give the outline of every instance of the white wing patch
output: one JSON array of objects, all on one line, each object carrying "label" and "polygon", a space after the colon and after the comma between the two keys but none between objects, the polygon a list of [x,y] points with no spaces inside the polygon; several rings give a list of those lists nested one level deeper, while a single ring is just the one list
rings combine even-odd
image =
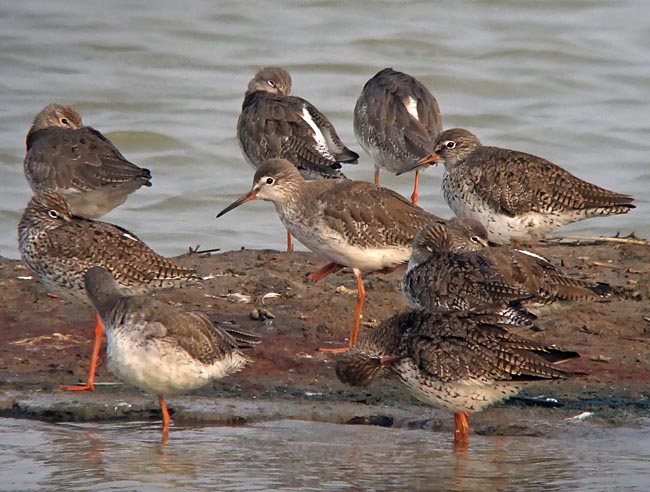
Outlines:
[{"label": "white wing patch", "polygon": [[539,259],[544,261],[550,263],[549,260],[537,254],[530,251],[518,249],[515,251],[517,251],[523,254]]},{"label": "white wing patch", "polygon": [[127,239],[129,239],[138,242],[138,239],[130,234],[127,233],[123,233],[123,237]]},{"label": "white wing patch", "polygon": [[314,138],[316,142],[316,146],[320,152],[325,154],[329,154],[329,152],[326,138],[322,131],[314,121],[307,107],[303,107],[302,119],[308,124],[314,133]]},{"label": "white wing patch", "polygon": [[414,97],[410,96],[402,100],[403,103],[406,108],[408,113],[412,115],[418,122],[419,120],[419,115],[417,107],[418,106],[418,102]]}]

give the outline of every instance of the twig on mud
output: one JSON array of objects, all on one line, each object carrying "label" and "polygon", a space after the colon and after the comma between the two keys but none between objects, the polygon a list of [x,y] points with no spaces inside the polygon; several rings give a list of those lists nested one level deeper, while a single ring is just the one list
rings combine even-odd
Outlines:
[{"label": "twig on mud", "polygon": [[198,243],[195,247],[189,246],[188,249],[188,255],[199,254],[207,254],[220,251],[220,248],[215,248],[204,250],[200,250],[200,246]]},{"label": "twig on mud", "polygon": [[626,267],[598,261],[590,261],[590,265],[598,267],[603,267],[608,268],[619,271],[623,271],[627,273],[636,274],[645,274],[650,273],[650,270],[637,270],[630,267]]},{"label": "twig on mud", "polygon": [[608,242],[620,244],[629,244],[650,246],[650,240],[638,238],[633,234],[628,235],[630,236],[625,237],[589,236],[570,235],[560,236],[554,236],[546,239],[549,242],[558,242],[567,241],[578,242],[588,244],[606,243]]}]

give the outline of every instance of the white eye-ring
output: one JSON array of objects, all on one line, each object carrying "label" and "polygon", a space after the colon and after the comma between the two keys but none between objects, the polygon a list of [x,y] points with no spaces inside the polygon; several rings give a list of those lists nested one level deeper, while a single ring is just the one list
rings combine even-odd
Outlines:
[{"label": "white eye-ring", "polygon": [[451,149],[455,148],[456,144],[456,142],[451,140],[447,141],[446,140],[445,144],[444,144],[447,149]]},{"label": "white eye-ring", "polygon": [[268,80],[267,82],[271,87],[275,88],[276,86],[276,85],[275,81],[271,80]]},{"label": "white eye-ring", "polygon": [[271,177],[267,177],[265,181],[267,185],[272,185],[275,181],[275,179]]},{"label": "white eye-ring", "polygon": [[475,235],[472,235],[470,238],[470,240],[474,243],[481,243],[481,241],[479,237]]},{"label": "white eye-ring", "polygon": [[55,219],[59,218],[59,214],[56,210],[50,209],[48,212],[49,217]]}]

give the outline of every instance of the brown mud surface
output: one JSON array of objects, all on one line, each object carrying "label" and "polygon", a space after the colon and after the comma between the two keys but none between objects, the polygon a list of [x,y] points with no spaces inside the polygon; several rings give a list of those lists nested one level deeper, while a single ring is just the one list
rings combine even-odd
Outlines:
[{"label": "brown mud surface", "polygon": [[[368,388],[348,388],[338,381],[334,372],[335,356],[317,351],[318,347],[340,345],[348,334],[356,302],[355,278],[346,269],[316,284],[306,280],[306,275],[326,263],[314,253],[243,250],[210,255],[190,254],[180,257],[178,262],[195,267],[202,276],[213,276],[201,285],[159,292],[154,295],[171,303],[204,310],[215,319],[262,335],[263,343],[248,352],[256,362],[238,374],[192,393],[169,399],[176,425],[212,423],[232,424],[286,418],[431,428],[451,430],[453,421],[450,415],[418,403],[394,383],[385,380]],[[535,434],[550,421],[566,420],[583,412],[593,412],[592,421],[610,425],[629,424],[650,416],[650,245],[594,242],[587,244],[540,243],[530,248],[563,266],[573,275],[634,288],[644,300],[617,300],[597,303],[577,302],[545,307],[534,329],[519,330],[521,334],[579,352],[582,356],[565,367],[584,374],[560,383],[535,385],[527,389],[524,395],[556,398],[557,405],[533,405],[529,399],[511,399],[472,417],[473,432],[491,434]],[[94,392],[64,392],[57,386],[84,382],[91,352],[94,314],[89,305],[52,298],[18,261],[0,258],[0,416],[32,418],[56,422],[65,421],[147,420],[160,417],[155,399],[117,381],[107,370],[103,348]],[[398,289],[403,267],[388,275],[365,275],[367,297],[360,337],[378,323],[408,306]]]}]

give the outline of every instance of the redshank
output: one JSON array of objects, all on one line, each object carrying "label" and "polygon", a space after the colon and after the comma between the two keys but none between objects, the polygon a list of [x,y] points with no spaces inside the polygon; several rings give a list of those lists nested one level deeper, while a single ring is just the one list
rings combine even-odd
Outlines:
[{"label": "redshank", "polygon": [[[248,85],[237,126],[237,135],[243,154],[247,161],[256,168],[268,158],[285,158],[298,168],[305,179],[312,180],[324,178],[343,178],[340,168],[342,163],[357,163],[359,155],[344,145],[329,120],[318,109],[305,99],[291,95],[291,77],[287,71],[279,67],[264,67],[258,71]],[[289,233],[287,250],[292,251],[291,237]]]},{"label": "redshank", "polygon": [[255,335],[222,328],[214,324],[207,315],[199,311],[183,311],[161,301],[145,295],[125,296],[121,287],[104,268],[95,266],[89,269],[85,275],[85,289],[90,300],[96,309],[106,330],[108,367],[119,379],[158,397],[163,417],[163,441],[167,440],[171,420],[164,397],[179,394],[199,388],[215,380],[221,379],[242,369],[250,361],[237,347],[242,343],[249,344],[256,339]]},{"label": "redshank", "polygon": [[45,191],[55,191],[61,194],[68,202],[73,213],[87,218],[95,218],[107,213],[124,202],[131,193],[143,186],[151,186],[151,175],[149,170],[141,168],[129,162],[107,138],[94,128],[83,126],[80,115],[73,107],[56,104],[49,104],[35,118],[27,135],[26,144],[27,151],[24,161],[24,173],[34,193]]},{"label": "redshank", "polygon": [[[354,111],[354,130],[358,142],[375,162],[375,184],[379,185],[379,173],[382,168],[395,173],[412,169],[418,161],[432,153],[437,135],[442,131],[442,121],[437,101],[424,85],[412,76],[389,68],[385,68],[372,77],[365,85],[356,103]],[[414,188],[411,197],[413,204],[417,204],[418,192],[419,170],[416,168]]]},{"label": "redshank", "polygon": [[358,292],[354,321],[350,334],[348,347],[329,351],[343,352],[356,343],[365,296],[361,272],[391,271],[397,266],[407,262],[411,253],[413,237],[425,224],[444,220],[413,205],[395,192],[367,182],[348,180],[328,180],[306,181],[291,163],[283,159],[269,159],[260,166],[255,174],[251,191],[218,213],[218,217],[250,200],[259,199],[273,202],[283,224],[301,242],[311,250],[328,258],[331,262],[308,277],[315,282],[345,267],[351,268],[355,274]]},{"label": "redshank", "polygon": [[[86,300],[84,285],[84,275],[89,268],[96,265],[106,268],[115,278],[120,286],[128,293],[142,293],[157,289],[181,285],[189,281],[201,281],[195,269],[179,266],[171,260],[159,255],[132,233],[115,225],[74,216],[64,198],[56,192],[44,192],[32,197],[25,210],[18,227],[20,253],[25,266],[49,289],[61,294],[65,297]],[[71,390],[92,390],[102,337],[102,325],[97,315],[95,330],[95,338],[86,385],[64,387]]]},{"label": "redshank", "polygon": [[503,318],[497,314],[472,313],[456,311],[444,312],[413,310],[392,317],[370,332],[363,341],[337,362],[336,373],[342,382],[352,385],[367,385],[381,375],[396,379],[407,387],[413,396],[423,402],[453,412],[455,420],[454,443],[462,450],[469,442],[469,426],[467,416],[518,392],[530,382],[561,379],[571,375],[555,365],[580,356],[576,352],[566,351],[512,334],[501,323]]},{"label": "redshank", "polygon": [[457,216],[474,218],[486,227],[490,241],[501,243],[536,240],[543,238],[545,234],[569,223],[593,217],[627,213],[633,207],[633,197],[613,192],[584,181],[545,159],[518,151],[482,145],[478,138],[467,130],[455,128],[443,132],[438,136],[433,153],[419,162],[418,166],[441,162],[445,167],[442,188],[446,201]]},{"label": "redshank", "polygon": [[557,301],[593,301],[610,299],[614,296],[634,298],[639,295],[628,288],[578,278],[570,275],[547,259],[532,251],[506,245],[490,247],[487,243],[487,232],[481,223],[473,219],[457,217],[448,221],[445,227],[454,237],[452,249],[471,253],[464,253],[489,264],[489,268],[499,273],[511,287],[527,292],[531,297],[526,301],[545,304]]},{"label": "redshank", "polygon": [[506,279],[484,256],[462,250],[471,248],[474,241],[487,245],[487,241],[480,236],[465,233],[452,218],[450,225],[434,223],[428,224],[415,236],[412,255],[402,281],[402,292],[414,308],[423,308],[437,310],[459,310],[483,312],[487,308],[494,309],[505,318],[506,323],[518,326],[531,324],[536,317],[525,309],[522,303],[534,297],[526,288],[509,283]]}]

